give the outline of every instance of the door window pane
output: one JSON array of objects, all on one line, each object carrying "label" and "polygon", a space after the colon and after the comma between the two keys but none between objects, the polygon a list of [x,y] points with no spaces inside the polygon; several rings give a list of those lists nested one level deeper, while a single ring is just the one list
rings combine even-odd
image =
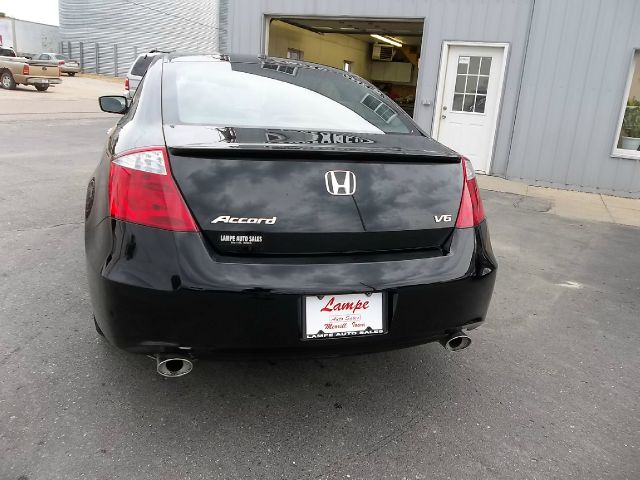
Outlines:
[{"label": "door window pane", "polygon": [[491,64],[492,58],[490,57],[482,57],[482,60],[480,70],[480,74],[485,75],[489,75],[490,71]]},{"label": "door window pane", "polygon": [[462,111],[462,108],[464,95],[460,94],[454,94],[452,109],[454,111]]},{"label": "door window pane", "polygon": [[463,107],[464,112],[474,112],[475,95],[465,95]]},{"label": "door window pane", "polygon": [[[454,96],[451,110],[484,114],[486,101],[491,63],[491,57],[469,56],[460,56],[458,59]],[[464,97],[460,94],[465,93]]]},{"label": "door window pane", "polygon": [[617,148],[625,152],[632,153],[634,157],[640,154],[640,50],[636,50],[633,58],[631,83],[627,94],[620,131],[618,135]]},{"label": "door window pane", "polygon": [[478,80],[478,76],[476,75],[469,75],[467,79],[466,90],[467,93],[476,93],[476,91]]},{"label": "door window pane", "polygon": [[485,109],[486,99],[486,95],[477,95],[475,98],[475,102],[474,111],[477,113],[484,113]]},{"label": "door window pane", "polygon": [[480,76],[478,82],[477,94],[487,94],[488,85],[489,77],[487,76]]},{"label": "door window pane", "polygon": [[468,70],[469,60],[470,57],[466,56],[460,56],[458,60],[458,64],[457,73],[464,73],[466,74]]},{"label": "door window pane", "polygon": [[479,73],[480,65],[480,59],[481,57],[476,56],[472,56],[471,58],[470,56],[470,61],[468,73],[471,74],[477,74]]}]

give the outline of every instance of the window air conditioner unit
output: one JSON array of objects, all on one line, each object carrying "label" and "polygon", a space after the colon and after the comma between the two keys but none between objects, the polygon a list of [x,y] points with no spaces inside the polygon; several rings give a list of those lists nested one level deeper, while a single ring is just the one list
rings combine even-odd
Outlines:
[{"label": "window air conditioner unit", "polygon": [[383,61],[392,61],[395,53],[395,48],[390,45],[378,43],[373,45],[372,60]]}]

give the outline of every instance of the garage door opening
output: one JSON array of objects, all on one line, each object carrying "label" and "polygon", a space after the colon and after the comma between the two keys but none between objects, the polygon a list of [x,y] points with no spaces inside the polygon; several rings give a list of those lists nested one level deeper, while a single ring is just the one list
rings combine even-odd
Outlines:
[{"label": "garage door opening", "polygon": [[267,54],[271,56],[314,62],[349,71],[369,81],[400,105],[413,118],[419,74],[418,69],[423,31],[423,21],[384,21],[368,19],[338,19],[317,17],[315,18],[270,18],[267,35]]}]

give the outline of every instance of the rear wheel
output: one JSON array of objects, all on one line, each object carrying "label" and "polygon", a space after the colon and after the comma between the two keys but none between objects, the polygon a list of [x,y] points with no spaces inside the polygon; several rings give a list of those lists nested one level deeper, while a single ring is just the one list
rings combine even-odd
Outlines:
[{"label": "rear wheel", "polygon": [[72,77],[75,76],[76,73],[74,72],[68,72],[68,76]]},{"label": "rear wheel", "polygon": [[49,87],[49,85],[42,85],[36,84],[35,86],[36,90],[40,91],[41,92],[46,91]]},{"label": "rear wheel", "polygon": [[7,71],[5,71],[0,74],[0,83],[4,89],[15,89],[16,87],[16,83],[11,73]]}]

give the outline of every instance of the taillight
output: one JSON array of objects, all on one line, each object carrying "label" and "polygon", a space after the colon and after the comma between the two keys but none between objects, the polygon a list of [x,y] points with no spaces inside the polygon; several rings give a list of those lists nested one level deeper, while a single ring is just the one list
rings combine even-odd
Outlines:
[{"label": "taillight", "polygon": [[461,201],[455,228],[466,228],[475,226],[482,222],[485,217],[482,201],[480,195],[475,172],[470,160],[461,156],[461,160],[463,175],[463,188]]},{"label": "taillight", "polygon": [[64,60],[59,60],[58,63],[58,65],[62,65],[66,63],[65,62]]},{"label": "taillight", "polygon": [[124,87],[125,91],[129,91],[130,89],[129,83],[129,79],[127,78],[125,78]]},{"label": "taillight", "polygon": [[171,175],[166,149],[161,147],[150,147],[127,152],[112,159],[110,168],[109,195],[110,216],[122,220],[157,228],[175,231],[197,231],[198,228],[179,191]]},{"label": "taillight", "polygon": [[30,69],[29,65],[25,64],[23,67],[22,75],[29,75],[30,71]]}]

